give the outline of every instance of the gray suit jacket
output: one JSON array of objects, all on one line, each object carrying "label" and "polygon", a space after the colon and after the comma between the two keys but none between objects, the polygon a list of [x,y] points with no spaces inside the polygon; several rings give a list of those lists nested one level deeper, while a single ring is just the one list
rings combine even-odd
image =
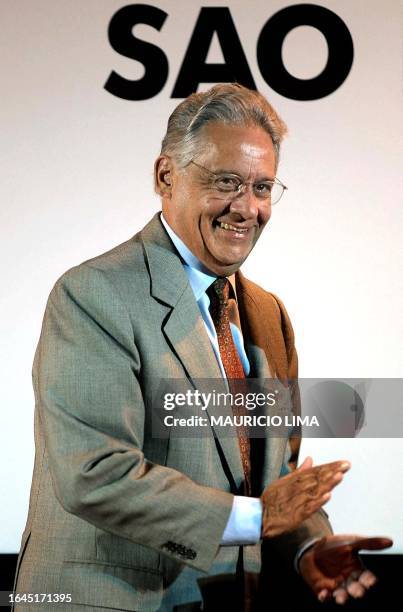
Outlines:
[{"label": "gray suit jacket", "polygon": [[[190,379],[221,378],[219,368],[180,258],[156,215],[139,234],[108,252],[69,270],[57,281],[49,297],[33,368],[33,380],[36,400],[35,421],[36,456],[27,525],[23,535],[16,589],[21,592],[72,593],[73,603],[108,609],[169,612],[176,606],[201,599],[198,582],[201,577],[235,573],[239,552],[238,546],[220,547],[221,538],[231,510],[233,497],[243,483],[243,472],[237,440],[212,429],[203,438],[155,438],[151,432],[152,397],[160,378]],[[281,301],[238,274],[238,294],[246,346],[254,376],[297,377],[297,362],[291,325]],[[285,439],[277,438],[267,444],[262,455],[260,489],[287,471],[289,462],[296,461],[298,441],[292,449]],[[278,551],[291,559],[300,543],[313,536],[329,532],[330,526],[322,513],[317,513],[296,531],[278,539]],[[260,572],[260,545],[244,546],[244,564],[246,572]]]}]

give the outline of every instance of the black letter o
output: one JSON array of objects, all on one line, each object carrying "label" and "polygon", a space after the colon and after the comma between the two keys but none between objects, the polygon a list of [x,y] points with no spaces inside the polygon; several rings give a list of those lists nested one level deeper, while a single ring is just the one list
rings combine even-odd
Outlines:
[{"label": "black letter o", "polygon": [[[262,30],[257,43],[257,60],[262,76],[270,87],[280,94],[288,98],[296,100],[312,100],[324,97],[336,90],[344,81],[349,73],[353,62],[354,50],[351,34],[342,19],[329,9],[314,4],[298,4],[286,8],[279,11],[268,20]],[[294,28],[303,25],[312,26],[320,31],[326,39],[328,47],[328,61],[323,71],[317,76],[311,79],[300,79],[291,75],[284,66],[282,59],[282,46],[286,35]]]}]

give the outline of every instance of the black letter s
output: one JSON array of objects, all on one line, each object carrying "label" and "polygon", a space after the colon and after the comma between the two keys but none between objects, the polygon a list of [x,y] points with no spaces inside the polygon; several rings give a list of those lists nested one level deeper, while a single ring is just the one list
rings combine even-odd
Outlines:
[{"label": "black letter s", "polygon": [[110,43],[114,50],[123,55],[141,62],[145,68],[145,75],[140,80],[129,80],[112,71],[103,87],[110,93],[125,100],[142,100],[150,98],[158,94],[167,80],[169,67],[167,58],[163,51],[158,47],[135,37],[132,32],[132,28],[139,23],[149,25],[160,31],[168,14],[162,10],[152,6],[141,4],[124,6],[114,14],[109,24],[108,33]]}]

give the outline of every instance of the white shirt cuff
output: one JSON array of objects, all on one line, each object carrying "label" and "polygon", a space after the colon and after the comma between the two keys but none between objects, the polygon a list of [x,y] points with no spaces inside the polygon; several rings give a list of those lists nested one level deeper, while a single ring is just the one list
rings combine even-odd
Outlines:
[{"label": "white shirt cuff", "polygon": [[240,496],[234,496],[233,506],[225,529],[222,537],[221,546],[250,545],[255,544],[261,540],[262,520],[263,510],[260,498],[255,498]]}]

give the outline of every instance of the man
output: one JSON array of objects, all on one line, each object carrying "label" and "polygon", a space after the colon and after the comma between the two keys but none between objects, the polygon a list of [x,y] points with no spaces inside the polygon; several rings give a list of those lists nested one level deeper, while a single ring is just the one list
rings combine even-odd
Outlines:
[{"label": "man", "polygon": [[[224,596],[228,609],[248,610],[259,605],[260,540],[270,544],[272,552],[299,566],[300,573],[321,601],[334,596],[338,602],[363,595],[376,579],[359,564],[358,553],[362,540],[334,537],[322,507],[349,467],[345,460],[314,468],[309,457],[297,471],[298,439],[279,438],[255,442],[240,425],[234,438],[211,426],[203,437],[156,437],[152,431],[153,401],[161,379],[185,380],[196,386],[199,379],[225,380],[231,389],[232,379],[273,377],[294,382],[297,376],[297,361],[291,324],[280,300],[246,279],[239,271],[270,218],[272,205],[285,188],[275,177],[284,124],[262,95],[237,85],[219,85],[204,93],[191,95],[171,114],[161,153],[155,164],[155,187],[162,200],[162,215],[157,214],[139,234],[113,249],[68,271],[58,280],[49,297],[33,370],[36,403],[36,457],[28,520],[22,543],[16,592],[59,593],[69,597],[68,610],[190,611],[200,609],[215,610]],[[382,548],[391,542],[374,539],[364,542],[365,546]],[[37,605],[37,609],[54,609],[51,600]],[[296,385],[292,387],[294,406],[299,409]]]}]

